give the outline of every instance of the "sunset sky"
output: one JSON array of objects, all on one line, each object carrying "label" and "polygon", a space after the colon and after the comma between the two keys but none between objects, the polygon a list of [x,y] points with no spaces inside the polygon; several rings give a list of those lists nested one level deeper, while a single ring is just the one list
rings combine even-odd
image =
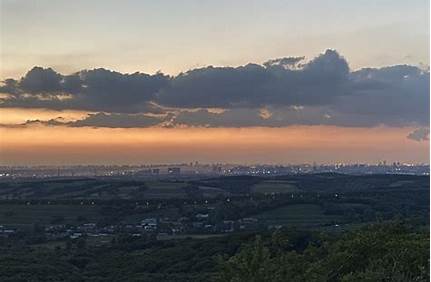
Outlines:
[{"label": "sunset sky", "polygon": [[185,162],[271,163],[282,164],[295,163],[378,162],[383,160],[416,163],[429,163],[429,2],[425,0],[401,1],[372,0],[354,1],[333,0],[323,1],[198,1],[48,1],[0,0],[0,165],[77,164],[139,164]]}]

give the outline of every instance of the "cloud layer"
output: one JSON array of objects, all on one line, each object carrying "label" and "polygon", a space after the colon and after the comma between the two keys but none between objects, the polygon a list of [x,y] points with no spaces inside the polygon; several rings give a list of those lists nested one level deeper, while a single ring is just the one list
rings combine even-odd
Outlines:
[{"label": "cloud layer", "polygon": [[410,133],[407,137],[408,138],[417,141],[429,141],[430,129],[428,128],[419,128]]},{"label": "cloud layer", "polygon": [[160,73],[152,75],[142,73],[124,74],[104,69],[85,70],[69,75],[62,75],[49,68],[35,67],[19,80],[6,79],[0,87],[0,93],[7,94],[0,97],[0,107],[12,107],[85,110],[92,113],[85,119],[72,122],[64,122],[59,119],[41,122],[51,125],[111,127],[188,126],[223,127],[236,127],[257,126],[280,127],[292,125],[328,125],[369,127],[378,125],[423,127],[429,125],[429,72],[414,66],[401,65],[378,68],[366,68],[355,71],[350,71],[347,60],[333,50],[328,50],[307,62],[304,57],[287,57],[270,60],[261,64],[249,64],[237,67],[207,67],[190,70],[173,77]]}]

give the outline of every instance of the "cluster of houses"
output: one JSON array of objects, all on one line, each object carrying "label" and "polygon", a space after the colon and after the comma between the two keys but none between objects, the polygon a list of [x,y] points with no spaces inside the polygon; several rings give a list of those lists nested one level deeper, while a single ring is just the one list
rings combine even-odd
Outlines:
[{"label": "cluster of houses", "polygon": [[[48,240],[59,240],[67,238],[76,239],[83,236],[90,237],[98,237],[111,236],[117,234],[128,234],[138,237],[148,234],[159,235],[176,235],[205,234],[220,234],[233,232],[250,231],[254,231],[262,228],[262,223],[255,218],[244,218],[237,220],[218,220],[214,218],[214,215],[209,208],[207,211],[194,212],[185,216],[179,215],[171,218],[163,216],[157,217],[148,217],[140,219],[138,222],[122,223],[102,226],[96,223],[92,222],[83,223],[78,225],[68,224],[50,224],[43,227],[42,231]],[[0,237],[11,237],[16,233],[15,229],[10,228],[0,225]]]},{"label": "cluster of houses", "polygon": [[255,218],[245,218],[237,220],[223,220],[216,223],[212,223],[209,214],[198,213],[193,217],[181,217],[174,219],[164,217],[158,218],[154,217],[150,218],[145,218],[136,224],[122,224],[105,226],[101,227],[94,223],[85,223],[80,225],[74,226],[62,224],[53,224],[45,227],[45,234],[47,238],[52,240],[66,238],[76,239],[82,236],[99,237],[107,236],[117,234],[130,234],[137,237],[146,234],[166,235],[187,234],[216,234],[243,231],[250,231],[260,229],[259,221]]},{"label": "cluster of houses", "polygon": [[116,233],[116,226],[110,226],[98,227],[96,223],[87,223],[76,226],[61,224],[50,225],[45,228],[45,234],[48,239],[60,239],[68,237],[72,239],[76,239],[83,236],[83,235],[96,237],[105,236],[111,235]]}]

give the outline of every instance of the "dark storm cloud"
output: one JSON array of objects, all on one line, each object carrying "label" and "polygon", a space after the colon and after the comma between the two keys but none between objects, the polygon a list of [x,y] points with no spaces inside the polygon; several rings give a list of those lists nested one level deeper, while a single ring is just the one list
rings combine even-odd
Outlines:
[{"label": "dark storm cloud", "polygon": [[[289,57],[270,60],[261,65],[252,64],[236,67],[208,67],[191,70],[173,77],[159,73],[151,75],[141,73],[125,74],[104,69],[84,70],[71,75],[62,75],[51,69],[33,68],[20,80],[6,79],[0,88],[0,92],[7,93],[7,97],[0,98],[0,107],[29,107],[56,109],[72,109],[106,113],[93,116],[68,126],[79,126],[144,127],[162,123],[169,124],[166,120],[160,120],[150,115],[148,119],[140,120],[133,113],[170,115],[170,125],[209,126],[219,127],[311,125],[368,126],[384,125],[395,126],[424,126],[429,124],[429,70],[425,71],[413,66],[402,65],[379,68],[366,68],[351,72],[347,61],[334,50],[328,50],[308,62],[302,57]],[[222,108],[224,112],[209,111],[208,108]]]}]

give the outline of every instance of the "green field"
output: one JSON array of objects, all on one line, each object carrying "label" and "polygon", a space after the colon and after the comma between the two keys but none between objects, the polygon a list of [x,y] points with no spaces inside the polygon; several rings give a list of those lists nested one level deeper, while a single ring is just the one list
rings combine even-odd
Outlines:
[{"label": "green field", "polygon": [[152,198],[185,198],[186,194],[183,188],[187,185],[187,183],[181,182],[173,182],[153,181],[146,181],[145,184],[147,188],[143,193],[143,197],[151,199]]},{"label": "green field", "polygon": [[288,193],[297,192],[300,190],[291,182],[293,181],[273,180],[266,180],[264,181],[256,184],[251,187],[251,191],[254,193]]},{"label": "green field", "polygon": [[204,239],[217,238],[229,235],[227,234],[181,234],[179,235],[158,235],[157,238],[159,240],[169,240],[188,239]]},{"label": "green field", "polygon": [[48,224],[54,219],[61,217],[64,219],[62,223],[76,223],[78,216],[84,216],[87,222],[95,221],[99,216],[99,207],[91,205],[49,205],[45,204],[41,205],[37,204],[28,205],[6,204],[2,204],[0,207],[0,225],[17,225],[15,226],[30,225],[35,223]]},{"label": "green field", "polygon": [[398,180],[400,181],[396,181],[390,184],[389,187],[400,187],[411,184],[414,184],[414,181],[410,180]]},{"label": "green field", "polygon": [[119,180],[115,179],[110,180],[102,179],[67,179],[65,180],[33,181],[18,183],[0,183],[0,199],[95,199],[101,200],[118,199],[155,198],[176,198],[174,197],[184,198],[186,195],[183,187],[188,184],[184,182],[152,181]]},{"label": "green field", "polygon": [[259,220],[271,225],[295,226],[299,226],[308,227],[317,226],[342,221],[342,217],[323,214],[323,210],[319,205],[307,204],[299,204],[295,205],[290,205],[278,208],[255,215],[254,217],[258,218]]}]

